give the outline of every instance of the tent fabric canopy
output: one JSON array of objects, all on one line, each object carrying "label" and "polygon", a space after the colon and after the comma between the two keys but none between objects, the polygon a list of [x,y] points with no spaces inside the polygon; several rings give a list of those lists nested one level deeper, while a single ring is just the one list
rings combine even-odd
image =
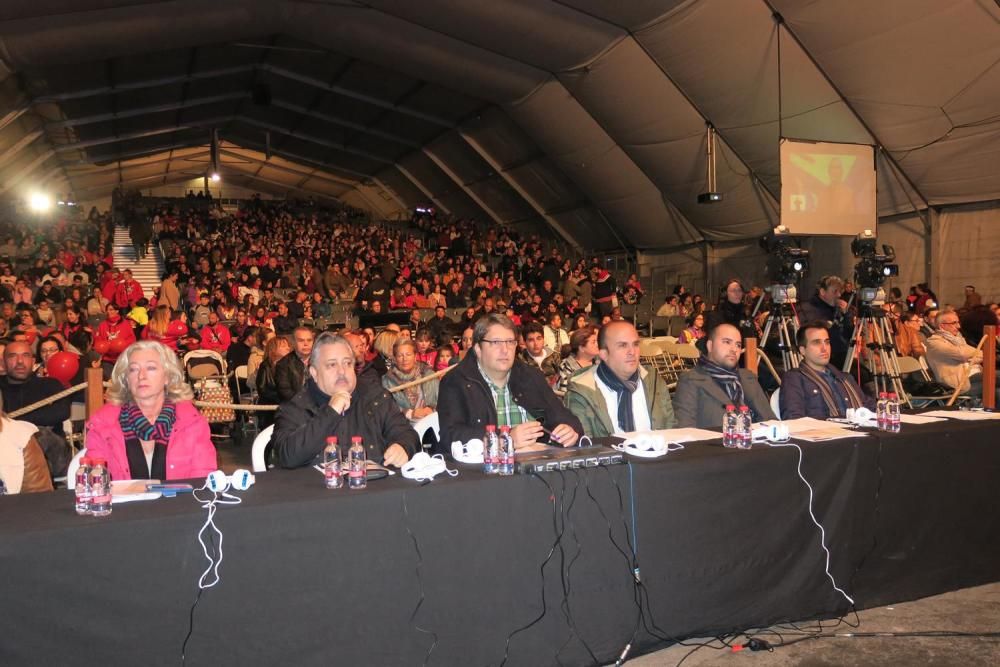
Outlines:
[{"label": "tent fabric canopy", "polygon": [[[429,202],[447,212],[497,224],[544,228],[585,250],[667,249],[705,240],[730,241],[759,237],[778,221],[779,137],[874,144],[878,149],[878,214],[886,216],[938,205],[1000,200],[1000,6],[985,0],[813,0],[635,0],[622,4],[587,0],[505,0],[475,4],[458,0],[301,2],[294,0],[144,1],[38,0],[0,9],[0,96],[8,112],[0,120],[0,192],[11,194],[31,184],[61,186],[83,201],[104,196],[119,183],[145,188],[192,178],[206,170],[210,131],[218,130],[224,181],[275,194],[309,194],[338,199],[388,217]],[[718,129],[717,189],[726,196],[720,204],[698,205],[695,197],[706,189],[705,123]]]}]

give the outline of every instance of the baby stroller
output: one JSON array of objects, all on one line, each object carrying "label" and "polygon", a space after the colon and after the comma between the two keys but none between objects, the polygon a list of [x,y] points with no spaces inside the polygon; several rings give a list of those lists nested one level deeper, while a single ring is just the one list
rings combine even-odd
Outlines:
[{"label": "baby stroller", "polygon": [[[228,384],[227,362],[219,353],[209,350],[192,350],[184,355],[182,361],[188,380],[193,386],[196,400],[222,404],[231,404],[233,400]],[[229,436],[229,432],[235,419],[235,414],[232,408],[199,407],[200,411],[213,428],[213,435]]]}]

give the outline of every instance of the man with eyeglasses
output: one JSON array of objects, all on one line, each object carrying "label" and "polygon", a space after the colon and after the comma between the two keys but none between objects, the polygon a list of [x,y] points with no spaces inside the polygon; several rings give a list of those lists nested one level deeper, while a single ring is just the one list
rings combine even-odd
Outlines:
[{"label": "man with eyeglasses", "polygon": [[742,337],[738,328],[730,324],[723,323],[718,325],[709,332],[706,338],[706,354],[701,357],[694,369],[681,375],[673,398],[673,405],[678,427],[721,428],[726,405],[731,404],[735,406],[746,405],[750,408],[754,422],[776,419],[767,397],[753,373],[738,366],[742,348]]},{"label": "man with eyeglasses", "polygon": [[[982,378],[982,368],[983,354],[979,349],[967,343],[961,332],[959,316],[953,309],[943,309],[937,317],[937,331],[926,340],[926,359],[936,379],[943,384],[953,389],[958,388],[963,392],[980,399],[983,393]],[[1000,386],[997,394],[1000,396]]]},{"label": "man with eyeglasses", "polygon": [[455,368],[442,379],[438,399],[440,434],[439,451],[450,455],[450,446],[454,441],[466,442],[483,437],[487,425],[510,426],[516,450],[530,449],[545,443],[566,447],[575,445],[583,432],[580,422],[558,399],[537,367],[533,368],[517,358],[517,327],[504,315],[494,313],[480,319],[474,324],[471,350]]}]

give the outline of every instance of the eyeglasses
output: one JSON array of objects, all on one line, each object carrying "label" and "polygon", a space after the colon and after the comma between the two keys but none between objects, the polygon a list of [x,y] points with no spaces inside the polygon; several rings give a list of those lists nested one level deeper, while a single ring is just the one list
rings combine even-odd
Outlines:
[{"label": "eyeglasses", "polygon": [[939,322],[940,326],[951,325],[958,325],[960,321],[954,320],[956,321],[943,321]]},{"label": "eyeglasses", "polygon": [[496,339],[492,340],[488,339],[482,339],[482,343],[487,343],[494,347],[505,348],[515,347],[517,344],[517,339]]}]

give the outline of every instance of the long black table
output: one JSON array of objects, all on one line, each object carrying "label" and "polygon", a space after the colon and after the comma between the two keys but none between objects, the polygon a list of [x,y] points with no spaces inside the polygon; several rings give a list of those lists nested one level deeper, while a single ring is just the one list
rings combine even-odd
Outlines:
[{"label": "long black table", "polygon": [[[653,650],[672,637],[715,634],[787,620],[842,614],[849,606],[827,576],[819,531],[807,512],[809,492],[796,473],[799,453],[793,448],[726,449],[717,443],[689,443],[684,450],[657,461],[513,478],[486,478],[472,467],[424,486],[398,477],[371,482],[367,491],[325,490],[316,470],[264,472],[239,506],[221,508],[215,521],[224,533],[221,582],[201,595],[187,652],[188,664],[324,664],[415,665],[448,665],[501,664],[506,653],[510,665],[611,663],[631,639],[634,653]],[[195,537],[206,514],[189,496],[118,506],[107,519],[75,516],[70,491],[0,498],[0,665],[178,665],[198,578],[207,564]],[[820,444],[803,444],[803,473],[815,490],[814,511],[826,532],[831,575],[862,608],[1000,580],[1000,442],[1000,424],[948,422]],[[644,622],[639,617],[633,564],[638,563]]]}]

